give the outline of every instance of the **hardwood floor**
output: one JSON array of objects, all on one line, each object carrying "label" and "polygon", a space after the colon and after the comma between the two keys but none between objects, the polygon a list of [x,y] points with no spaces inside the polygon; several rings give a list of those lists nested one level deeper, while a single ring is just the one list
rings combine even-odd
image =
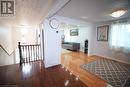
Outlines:
[{"label": "hardwood floor", "polygon": [[[80,68],[80,65],[94,61],[100,58],[96,56],[94,56],[88,57],[87,55],[81,52],[69,52],[71,53],[66,53],[62,54],[61,58],[61,62],[63,66],[60,65],[45,69],[44,66],[43,62],[39,61],[33,62],[29,64],[26,64],[21,67],[17,64],[6,66],[1,66],[0,69],[0,87],[7,87],[7,85],[13,85],[10,87],[109,87],[109,84],[108,84],[102,80],[98,78],[90,73]],[[76,80],[76,76],[79,77],[80,80]],[[70,73],[71,72],[74,74],[70,75]],[[67,72],[66,70],[67,68]]]},{"label": "hardwood floor", "polygon": [[91,62],[92,61],[94,61],[100,58],[96,56],[94,56],[88,57],[87,55],[81,52],[69,52],[71,53],[66,53],[62,54],[61,61],[62,65],[69,69],[70,72],[73,72],[74,75],[79,75],[80,80],[85,83],[88,87],[111,87],[111,86],[102,80],[98,78],[86,71],[80,68],[80,65]]},{"label": "hardwood floor", "polygon": [[39,61],[35,62],[33,62],[29,64],[26,64],[21,67],[20,68],[18,64],[6,66],[1,66],[0,69],[0,87],[88,87],[88,86],[84,84],[84,83],[79,80],[76,80],[75,76],[74,75],[70,75],[69,72],[70,71],[67,71],[63,68],[61,68],[61,65],[52,67],[50,68],[45,69],[44,66],[43,62]]}]

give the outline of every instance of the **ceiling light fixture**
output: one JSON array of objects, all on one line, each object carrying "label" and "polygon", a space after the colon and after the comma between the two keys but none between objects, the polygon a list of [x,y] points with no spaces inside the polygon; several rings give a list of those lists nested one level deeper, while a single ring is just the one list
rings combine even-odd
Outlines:
[{"label": "ceiling light fixture", "polygon": [[89,18],[85,16],[82,16],[80,18],[85,19]]},{"label": "ceiling light fixture", "polygon": [[118,10],[117,10],[111,13],[110,16],[114,17],[115,18],[121,17],[123,15],[128,11],[124,9],[120,9]]}]

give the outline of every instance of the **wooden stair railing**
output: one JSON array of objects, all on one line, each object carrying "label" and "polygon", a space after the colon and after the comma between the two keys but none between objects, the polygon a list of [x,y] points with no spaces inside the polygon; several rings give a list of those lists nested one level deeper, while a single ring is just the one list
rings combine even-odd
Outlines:
[{"label": "wooden stair railing", "polygon": [[20,61],[20,65],[22,65],[22,63],[28,63],[32,61],[35,61],[43,59],[41,57],[40,48],[40,44],[26,45],[21,45],[19,41],[18,44],[19,51]]},{"label": "wooden stair railing", "polygon": [[10,53],[9,54],[7,50],[6,52],[6,50],[1,44],[0,46],[5,53],[9,56],[11,56],[14,52],[15,50]]}]

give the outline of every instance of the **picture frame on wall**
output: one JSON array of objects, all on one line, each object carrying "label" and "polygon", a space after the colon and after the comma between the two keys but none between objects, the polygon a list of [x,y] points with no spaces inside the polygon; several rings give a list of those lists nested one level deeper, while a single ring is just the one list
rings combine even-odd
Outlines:
[{"label": "picture frame on wall", "polygon": [[108,37],[109,25],[103,25],[105,26],[101,26],[97,27],[97,41],[108,41]]},{"label": "picture frame on wall", "polygon": [[78,36],[78,29],[71,29],[70,32],[70,36]]}]

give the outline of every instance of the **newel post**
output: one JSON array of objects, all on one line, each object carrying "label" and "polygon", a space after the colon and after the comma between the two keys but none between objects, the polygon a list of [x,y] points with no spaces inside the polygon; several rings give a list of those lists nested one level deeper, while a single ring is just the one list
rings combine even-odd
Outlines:
[{"label": "newel post", "polygon": [[22,64],[22,58],[21,47],[20,42],[18,42],[19,53],[20,61],[20,67]]}]

